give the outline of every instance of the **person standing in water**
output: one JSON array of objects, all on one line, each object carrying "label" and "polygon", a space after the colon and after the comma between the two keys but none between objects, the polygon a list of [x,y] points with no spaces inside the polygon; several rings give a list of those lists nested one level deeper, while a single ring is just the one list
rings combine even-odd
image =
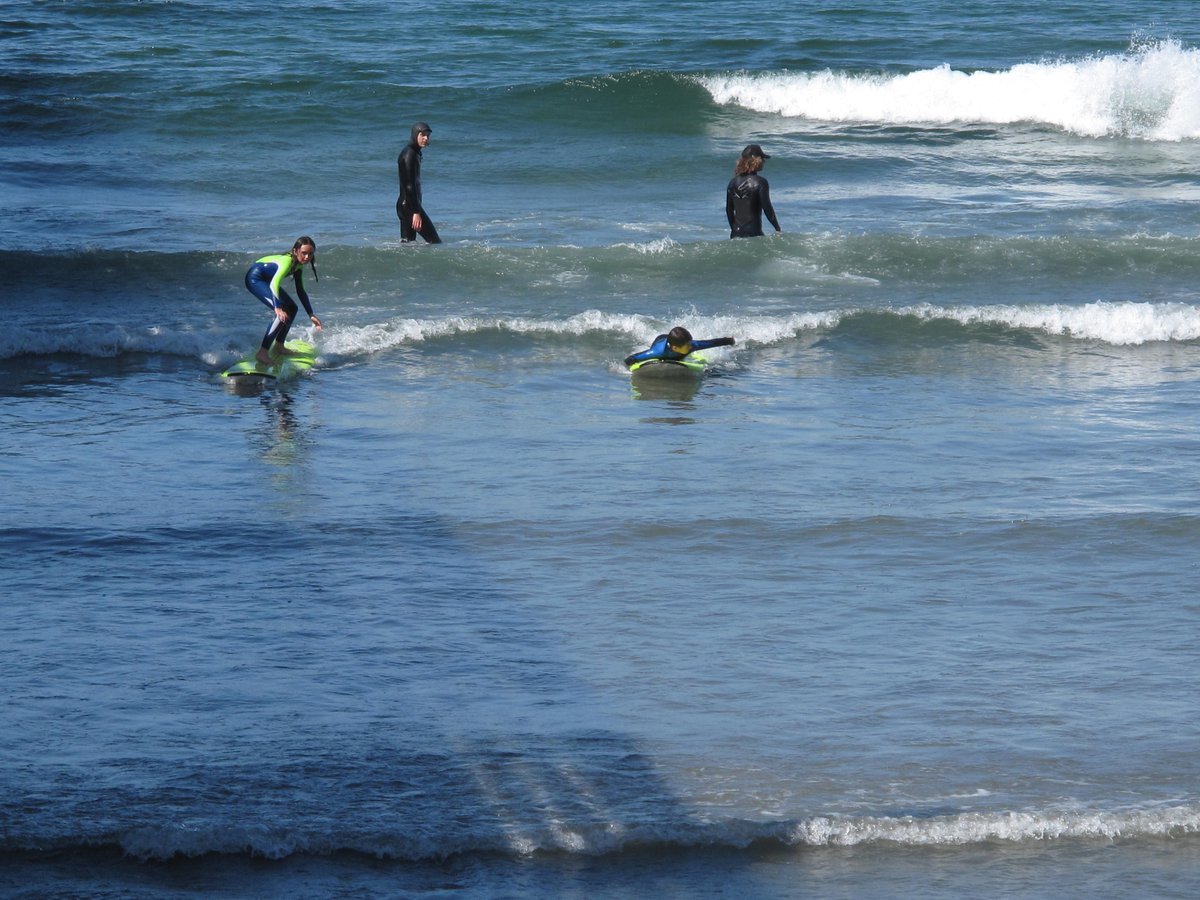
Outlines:
[{"label": "person standing in water", "polygon": [[751,144],[744,148],[735,166],[735,172],[727,187],[726,213],[732,237],[763,236],[762,218],[764,214],[777,233],[781,230],[770,199],[768,182],[759,173],[769,157],[758,144]]},{"label": "person standing in water", "polygon": [[303,286],[302,271],[304,263],[310,264],[315,279],[315,243],[311,237],[303,236],[297,239],[289,253],[263,257],[250,266],[245,277],[246,288],[273,312],[273,318],[262,340],[261,346],[256,355],[257,361],[264,365],[272,364],[271,349],[273,343],[276,355],[292,355],[285,346],[285,341],[298,308],[296,303],[281,286],[285,278],[291,277],[300,300],[315,327],[320,331],[323,325],[313,311],[310,300]]},{"label": "person standing in water", "polygon": [[399,192],[396,209],[400,223],[402,243],[414,241],[418,233],[428,243],[442,243],[434,224],[425,212],[422,203],[420,172],[423,149],[428,146],[431,135],[431,128],[426,122],[417,122],[412,127],[410,141],[398,156]]}]

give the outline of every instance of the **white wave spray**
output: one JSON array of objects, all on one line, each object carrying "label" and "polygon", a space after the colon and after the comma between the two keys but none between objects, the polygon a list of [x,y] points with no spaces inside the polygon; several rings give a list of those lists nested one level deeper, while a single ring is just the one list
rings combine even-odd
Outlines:
[{"label": "white wave spray", "polygon": [[1022,64],[1000,71],[959,71],[948,65],[902,74],[855,74],[843,72],[735,74],[704,77],[700,81],[717,103],[790,117],[828,122],[903,125],[1003,124],[1038,123],[1087,137],[1121,137],[1153,141],[1179,141],[1200,138],[1200,51],[1170,40],[1132,48],[1128,53]]}]

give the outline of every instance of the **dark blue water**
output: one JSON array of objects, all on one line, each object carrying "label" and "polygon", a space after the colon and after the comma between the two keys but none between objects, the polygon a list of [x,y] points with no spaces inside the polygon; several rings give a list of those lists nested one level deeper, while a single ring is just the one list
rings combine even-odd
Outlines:
[{"label": "dark blue water", "polygon": [[[0,294],[0,568],[3,572],[0,887],[11,896],[289,895],[626,896],[1187,895],[1200,883],[1195,716],[1197,361],[1195,141],[1200,133],[1200,19],[1193,4],[888,4],[837,10],[803,4],[666,4],[336,3],[281,13],[222,3],[11,3],[0,17],[0,243],[6,261]],[[320,280],[305,279],[325,329],[296,328],[321,348],[315,372],[288,384],[225,385],[218,374],[257,342],[267,314],[240,284],[247,264],[314,235]],[[734,336],[698,383],[634,384],[619,361],[676,323],[701,337]],[[722,193],[742,145],[761,142],[783,235],[729,242]],[[417,118],[435,127],[423,164],[426,204],[447,245],[399,245],[395,158]]]}]

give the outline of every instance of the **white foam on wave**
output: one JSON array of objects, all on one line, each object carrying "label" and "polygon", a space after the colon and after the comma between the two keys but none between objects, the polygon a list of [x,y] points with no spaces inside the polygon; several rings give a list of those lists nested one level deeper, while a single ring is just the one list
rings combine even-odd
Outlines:
[{"label": "white foam on wave", "polygon": [[809,313],[798,313],[776,316],[712,315],[691,312],[682,314],[670,321],[636,315],[624,317],[610,329],[628,334],[636,340],[648,342],[677,324],[687,328],[697,340],[732,335],[740,343],[751,341],[761,344],[771,344],[795,338],[799,333],[835,325],[845,312]]},{"label": "white foam on wave", "polygon": [[[926,304],[882,310],[889,314],[923,319],[956,321],[966,325],[993,325],[1074,339],[1099,341],[1114,345],[1129,346],[1157,342],[1182,342],[1200,339],[1200,307],[1179,303],[1128,302],[1095,302],[1080,306],[1055,304],[974,306],[942,306]],[[777,316],[703,315],[682,316],[677,323],[689,328],[696,337],[733,335],[741,345],[750,342],[762,346],[789,342],[806,333],[833,328],[849,317],[873,310],[844,308],[822,312],[798,313]],[[649,340],[662,331],[666,323],[637,317],[630,321],[628,329],[637,340]]]},{"label": "white foam on wave", "polygon": [[141,859],[169,859],[179,855],[194,857],[216,852],[282,859],[297,853],[320,854],[349,849],[383,858],[422,860],[475,852],[527,857],[544,851],[589,856],[619,853],[641,845],[745,848],[759,841],[774,841],[783,846],[838,847],[890,844],[911,847],[952,847],[972,844],[1101,839],[1107,841],[1181,837],[1200,834],[1200,809],[1190,803],[1156,807],[1100,810],[1056,809],[1021,811],[969,812],[937,816],[820,816],[782,822],[741,818],[717,819],[697,817],[633,823],[601,816],[573,820],[562,817],[514,820],[497,829],[486,827],[439,834],[423,828],[365,831],[330,831],[249,824],[231,825],[169,825],[131,829],[118,837],[124,852]]},{"label": "white foam on wave", "polygon": [[683,246],[677,241],[668,237],[662,237],[642,243],[617,243],[615,247],[630,249],[640,254],[650,256],[663,254],[679,250]]},{"label": "white foam on wave", "polygon": [[131,327],[120,323],[85,322],[65,327],[11,326],[0,333],[0,360],[24,355],[43,356],[58,354],[74,354],[99,358],[113,358],[130,353],[145,353],[195,356],[217,363],[219,356],[229,356],[214,352],[213,344],[220,339],[215,334],[192,331],[176,331],[157,326]]},{"label": "white foam on wave", "polygon": [[406,345],[414,345],[446,337],[494,332],[524,335],[549,335],[582,336],[590,334],[617,333],[641,334],[656,327],[645,317],[637,314],[610,313],[592,309],[561,319],[543,319],[525,316],[450,316],[443,318],[396,318],[380,325],[351,326],[328,330],[320,343],[322,351],[344,355],[367,354]]},{"label": "white foam on wave", "polygon": [[848,846],[884,842],[915,846],[942,846],[1001,841],[1008,842],[1096,838],[1109,839],[1177,836],[1200,833],[1200,809],[1194,806],[1174,806],[1157,809],[1110,811],[1058,811],[971,813],[925,818],[909,817],[815,818],[794,824],[785,839],[787,843],[814,846]]},{"label": "white foam on wave", "polygon": [[[316,343],[323,356],[361,356],[449,337],[493,333],[529,336],[619,337],[633,344],[647,343],[676,324],[684,326],[698,339],[733,336],[740,346],[785,344],[812,333],[836,327],[848,317],[871,312],[933,320],[957,321],[965,325],[992,325],[1120,346],[1200,340],[1200,307],[1181,303],[1156,303],[1127,301],[1066,305],[1053,304],[974,306],[944,306],[929,304],[881,309],[848,308],[774,315],[710,314],[684,310],[669,320],[640,314],[586,310],[563,318],[547,319],[530,316],[456,316],[420,318],[397,318],[378,324],[329,327],[319,333],[311,329],[295,329],[295,337]],[[12,327],[0,334],[0,358],[70,354],[103,358],[135,353],[178,355],[198,358],[210,365],[223,365],[245,353],[246,331],[173,331],[152,326],[136,329],[113,323],[89,323],[69,328]]]},{"label": "white foam on wave", "polygon": [[703,77],[699,80],[717,103],[787,116],[827,122],[898,125],[1009,124],[1025,122],[1045,124],[1088,137],[1116,136],[1155,141],[1178,141],[1200,138],[1200,51],[1168,40],[1133,48],[1128,53],[1101,55],[1081,59],[1029,63],[998,71],[959,71],[946,65],[904,74],[852,74],[843,72],[736,74]]},{"label": "white foam on wave", "polygon": [[912,315],[925,319],[952,319],[967,324],[994,324],[1067,337],[1101,341],[1115,345],[1138,345],[1153,342],[1190,341],[1200,338],[1200,308],[1185,304],[1160,304],[1137,302],[1096,302],[1081,306],[1051,305],[1012,306],[1004,305],[980,307],[972,306],[947,308],[929,305],[894,310],[899,315]]}]

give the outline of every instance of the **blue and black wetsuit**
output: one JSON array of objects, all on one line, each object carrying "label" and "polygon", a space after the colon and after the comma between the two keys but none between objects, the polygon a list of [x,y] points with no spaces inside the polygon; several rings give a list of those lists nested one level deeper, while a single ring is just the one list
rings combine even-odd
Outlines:
[{"label": "blue and black wetsuit", "polygon": [[289,315],[286,322],[273,314],[271,323],[263,338],[261,347],[268,350],[272,342],[284,343],[297,311],[297,304],[282,287],[282,281],[290,275],[293,279],[297,293],[308,315],[313,317],[313,310],[308,296],[303,286],[302,267],[291,253],[264,257],[255,262],[246,273],[245,282],[247,289],[274,312],[277,307],[283,309]]},{"label": "blue and black wetsuit", "polygon": [[670,348],[667,334],[661,334],[655,338],[654,342],[650,348],[625,358],[624,363],[627,367],[637,363],[653,359],[676,360],[682,360],[692,352],[720,346],[731,346],[735,344],[735,339],[727,337],[705,340],[691,340],[689,353],[680,353]]}]

